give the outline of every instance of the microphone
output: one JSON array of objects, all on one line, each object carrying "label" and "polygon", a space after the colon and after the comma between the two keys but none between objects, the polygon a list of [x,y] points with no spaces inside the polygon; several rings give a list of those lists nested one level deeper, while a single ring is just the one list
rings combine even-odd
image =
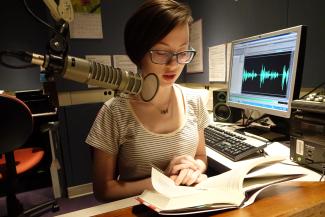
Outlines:
[{"label": "microphone", "polygon": [[63,57],[50,54],[51,55],[41,55],[33,53],[25,52],[24,60],[29,60],[30,63],[42,66],[48,71],[53,72],[56,74],[60,74],[63,78],[81,83],[84,83],[110,89],[115,91],[133,95],[140,95],[141,99],[146,102],[151,101],[155,96],[159,87],[159,81],[157,75],[151,73],[142,78],[141,74],[123,70],[121,69],[99,63],[76,57],[70,56]]}]

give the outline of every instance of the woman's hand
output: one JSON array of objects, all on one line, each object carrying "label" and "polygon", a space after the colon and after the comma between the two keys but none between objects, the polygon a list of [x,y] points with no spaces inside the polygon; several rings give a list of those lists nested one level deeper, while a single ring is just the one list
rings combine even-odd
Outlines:
[{"label": "woman's hand", "polygon": [[182,169],[191,169],[195,171],[199,169],[199,165],[195,159],[192,156],[188,155],[183,155],[175,157],[171,160],[166,170],[164,171],[166,176],[178,175]]},{"label": "woman's hand", "polygon": [[173,158],[165,171],[165,174],[170,177],[174,181],[176,185],[191,185],[199,183],[204,180],[208,178],[207,177],[206,175],[202,173],[202,163],[199,163],[199,161],[194,159],[192,156],[188,155],[184,155]]},{"label": "woman's hand", "polygon": [[202,171],[198,170],[193,170],[189,168],[187,169],[183,169],[180,171],[178,175],[171,175],[170,178],[174,181],[176,185],[185,185],[189,186],[197,184],[207,179],[207,175],[200,172]]}]

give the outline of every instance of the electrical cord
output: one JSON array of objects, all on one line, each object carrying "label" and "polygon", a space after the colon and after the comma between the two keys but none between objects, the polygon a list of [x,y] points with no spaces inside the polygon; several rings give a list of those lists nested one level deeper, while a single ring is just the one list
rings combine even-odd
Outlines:
[{"label": "electrical cord", "polygon": [[297,164],[293,164],[281,162],[281,164],[292,166],[301,166],[305,167],[309,165],[316,164],[322,164],[322,173],[320,178],[319,181],[322,181],[323,177],[324,179],[325,173],[325,162],[319,162],[307,163],[299,164],[301,163]]},{"label": "electrical cord", "polygon": [[56,33],[59,34],[59,31],[57,30],[52,26],[43,20],[32,11],[28,5],[26,0],[23,0],[24,4],[25,7],[28,12],[39,22],[44,25],[51,30]]},{"label": "electrical cord", "polygon": [[[12,51],[7,50],[3,51],[0,51],[0,64],[6,67],[14,69],[23,69],[27,68],[38,67],[37,65],[33,64],[27,64],[21,65],[13,64],[7,63],[9,62],[4,59],[6,57],[16,58],[14,59],[20,60],[26,63],[30,63],[32,59],[32,54],[28,52],[24,51]],[[62,24],[60,31],[55,28],[43,20],[39,17],[32,11],[28,5],[26,0],[23,0],[24,5],[29,14],[39,22],[44,25],[56,34],[54,36],[52,39],[49,47],[52,48],[51,43],[57,42],[61,44],[66,46],[67,44],[67,40],[64,35],[65,35],[64,28],[68,29],[68,23],[64,21]],[[56,54],[57,56],[59,52],[63,54],[68,50],[68,49],[63,46],[62,51],[55,50]]]},{"label": "electrical cord", "polygon": [[[58,30],[54,27],[49,24],[43,20],[32,11],[28,5],[26,0],[23,0],[25,8],[29,13],[34,18],[39,22],[44,25],[48,28],[53,32],[54,32],[56,36],[60,37],[62,41],[62,43],[67,44],[67,42],[66,38],[62,35],[61,30]],[[64,22],[67,24],[69,23]],[[63,28],[63,25],[62,26]]]},{"label": "electrical cord", "polygon": [[260,120],[268,116],[265,114],[264,114],[259,117],[255,119],[253,119],[249,121],[249,120],[248,118],[244,126],[247,127],[251,125],[251,124]]},{"label": "electrical cord", "polygon": [[31,62],[32,58],[32,56],[30,53],[23,51],[10,51],[6,50],[8,51],[0,51],[0,64],[1,64],[9,68],[17,69],[21,69],[28,68],[37,67],[37,65],[31,64],[19,65],[21,66],[13,65],[9,64],[4,61],[3,57],[13,57],[20,60],[24,62]]}]

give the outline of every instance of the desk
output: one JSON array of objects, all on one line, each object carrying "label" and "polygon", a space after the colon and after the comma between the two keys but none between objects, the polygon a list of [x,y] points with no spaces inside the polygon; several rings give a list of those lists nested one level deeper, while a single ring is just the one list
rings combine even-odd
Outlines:
[{"label": "desk", "polygon": [[[318,217],[325,216],[325,182],[316,182],[320,179],[321,175],[315,172],[299,166],[299,169],[308,175],[298,179],[301,182],[296,182],[292,181],[276,185],[268,188],[259,195],[255,203],[245,208],[216,214],[206,214],[200,216],[206,216],[227,217],[232,216],[247,217],[256,216],[260,217],[277,216],[285,216],[310,217],[314,216]],[[137,202],[134,198],[127,198],[122,200],[93,207],[61,215],[59,217],[90,216],[96,216],[101,217],[110,216],[114,217],[129,216],[139,216],[143,217],[152,216],[160,216]],[[219,154],[206,146],[209,162],[214,169],[218,170],[222,167],[223,172],[240,166],[246,162],[254,159],[250,158],[236,162],[230,160]],[[269,145],[265,150],[269,156],[284,156],[289,164],[295,164],[289,160],[290,151],[288,147],[280,143],[275,142]],[[292,169],[297,169],[298,167],[292,165]],[[320,213],[317,215],[313,213],[318,212]],[[307,215],[308,213],[312,213],[312,215]],[[192,217],[194,215],[188,215]]]},{"label": "desk", "polygon": [[[249,217],[255,216],[262,217],[280,216],[301,217],[314,217],[325,217],[325,182],[316,182],[320,179],[321,175],[306,168],[300,167],[301,172],[307,172],[306,176],[299,178],[299,182],[292,181],[269,187],[260,193],[255,203],[245,208],[226,212],[202,215],[203,216],[230,217],[228,216]],[[143,217],[152,216],[160,216],[142,205],[137,205],[140,203],[132,197],[113,202],[68,213],[58,216],[63,217],[88,216],[104,217],[113,216],[132,216],[130,217],[139,216]],[[242,161],[234,162],[207,148],[207,155],[210,160],[215,163],[216,169],[221,165],[226,170],[238,167],[243,163],[244,163],[253,159],[249,159]],[[270,155],[281,155],[286,156],[288,162],[292,164],[289,158],[289,148],[280,143],[273,143],[266,148],[266,152]],[[298,168],[292,165],[293,169],[297,169]],[[308,213],[312,213],[312,215],[307,215]],[[317,211],[319,214],[315,215]],[[194,215],[188,215],[192,217]]]},{"label": "desk", "polygon": [[[288,182],[273,186],[263,191],[252,205],[244,208],[223,212],[207,213],[194,216],[237,217],[273,217],[277,216],[286,217],[325,217],[325,183],[319,182]],[[98,215],[95,217],[122,217],[148,217],[161,216],[142,205],[135,205],[137,206],[130,207],[109,212]]]}]

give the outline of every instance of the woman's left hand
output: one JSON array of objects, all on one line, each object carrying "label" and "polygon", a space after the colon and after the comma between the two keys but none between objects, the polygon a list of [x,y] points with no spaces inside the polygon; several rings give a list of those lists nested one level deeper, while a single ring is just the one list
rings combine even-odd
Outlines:
[{"label": "woman's left hand", "polygon": [[201,182],[207,179],[207,175],[200,172],[202,171],[198,170],[195,170],[188,168],[186,169],[182,169],[179,173],[178,175],[171,175],[170,178],[174,181],[176,185],[185,185],[189,186],[200,183]]}]

